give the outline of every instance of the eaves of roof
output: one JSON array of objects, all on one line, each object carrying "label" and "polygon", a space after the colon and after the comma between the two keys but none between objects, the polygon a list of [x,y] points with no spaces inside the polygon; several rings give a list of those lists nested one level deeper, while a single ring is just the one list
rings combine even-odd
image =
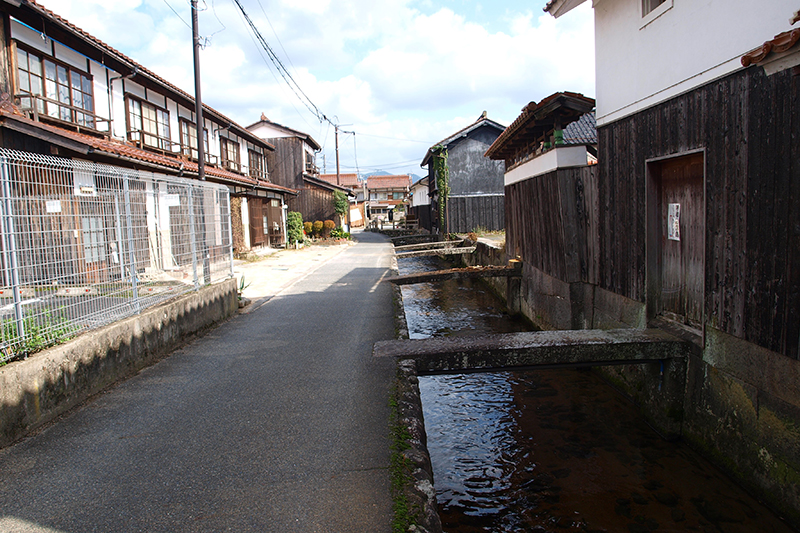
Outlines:
[{"label": "eaves of roof", "polygon": [[556,18],[561,16],[585,2],[587,0],[549,0],[542,10],[549,13]]},{"label": "eaves of roof", "polygon": [[494,127],[501,132],[505,130],[505,126],[485,117],[481,117],[475,122],[443,140],[435,144],[428,149],[420,165],[421,167],[425,167],[429,162],[435,151],[436,147],[443,146],[446,148],[452,143],[461,138],[465,137],[475,130],[484,126]]},{"label": "eaves of roof", "polygon": [[337,174],[320,174],[318,178],[329,183],[349,188],[357,187],[361,187],[362,183],[358,179],[358,174],[352,173],[345,173],[347,174],[340,173],[338,177],[338,184],[337,182]]},{"label": "eaves of roof", "polygon": [[321,179],[312,176],[307,174],[303,174],[303,180],[307,182],[322,188],[333,191],[337,190],[345,193],[349,196],[355,196],[351,188],[337,185]]},{"label": "eaves of roof", "polygon": [[[11,15],[35,29],[41,28],[45,30],[48,36],[74,49],[85,56],[122,74],[132,76],[132,80],[138,83],[168,90],[174,98],[193,110],[195,105],[194,97],[146,68],[112,47],[33,0],[1,0]],[[254,143],[263,145],[269,149],[274,150],[274,146],[256,136],[218,111],[204,104],[203,109],[204,116],[211,118],[222,124],[229,124],[236,134]]]},{"label": "eaves of roof", "polygon": [[552,129],[557,115],[562,122],[561,127],[563,128],[595,108],[595,100],[579,93],[567,92],[559,92],[546,97],[538,103],[531,102],[523,108],[522,112],[506,130],[500,135],[486,152],[485,156],[495,160],[505,159],[515,142],[521,142],[523,137],[537,136],[545,133],[548,129]]},{"label": "eaves of roof", "polygon": [[749,52],[741,57],[741,64],[745,67],[765,61],[771,54],[778,54],[786,52],[797,44],[800,40],[800,28],[796,28],[779,34],[759,47]]},{"label": "eaves of roof", "polygon": [[[118,140],[94,136],[65,129],[54,125],[34,121],[22,115],[9,111],[7,106],[1,106],[0,111],[0,126],[56,145],[90,158],[94,156],[107,158],[118,161],[121,166],[138,168],[143,167],[153,171],[185,176],[198,175],[198,164],[194,161],[160,153],[148,151]],[[204,171],[207,178],[211,181],[295,195],[299,191],[216,167],[206,165]]]},{"label": "eaves of roof", "polygon": [[321,145],[308,134],[266,119],[262,119],[246,127],[248,131],[260,125],[267,125],[281,129],[294,136],[302,139],[309,143],[314,150],[321,150]]}]

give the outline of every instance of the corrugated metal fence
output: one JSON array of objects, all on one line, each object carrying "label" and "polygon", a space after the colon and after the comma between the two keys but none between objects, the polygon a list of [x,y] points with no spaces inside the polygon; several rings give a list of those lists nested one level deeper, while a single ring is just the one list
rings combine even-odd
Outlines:
[{"label": "corrugated metal fence", "polygon": [[0,321],[0,363],[24,356],[87,330],[117,321],[170,298],[233,275],[229,192],[225,186],[100,164],[0,149]]}]

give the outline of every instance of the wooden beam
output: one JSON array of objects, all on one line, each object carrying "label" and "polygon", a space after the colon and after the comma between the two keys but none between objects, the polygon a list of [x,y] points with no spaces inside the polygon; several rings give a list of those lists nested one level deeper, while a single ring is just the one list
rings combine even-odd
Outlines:
[{"label": "wooden beam", "polygon": [[460,247],[443,249],[429,250],[421,250],[397,253],[395,254],[398,259],[400,258],[435,255],[455,255],[468,254],[473,252],[477,249],[474,245],[473,247]]},{"label": "wooden beam", "polygon": [[475,267],[458,268],[405,275],[389,278],[384,280],[398,285],[404,285],[428,282],[441,281],[452,279],[495,277],[507,277],[517,275],[521,275],[521,269],[517,269],[512,266],[505,267],[501,266],[479,266]]}]

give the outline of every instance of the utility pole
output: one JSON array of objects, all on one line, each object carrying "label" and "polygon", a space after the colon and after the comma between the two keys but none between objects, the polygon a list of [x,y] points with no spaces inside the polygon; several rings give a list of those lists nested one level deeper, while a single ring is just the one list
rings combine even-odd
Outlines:
[{"label": "utility pole", "polygon": [[335,129],[335,140],[336,162],[336,184],[340,186],[340,176],[339,153],[339,149],[338,136],[339,128],[338,124],[334,125]]},{"label": "utility pole", "polygon": [[[199,56],[200,48],[198,22],[197,0],[191,0],[194,68],[195,86],[196,125],[198,152],[198,177],[201,181],[205,181],[204,167],[205,163],[205,154],[200,75],[200,60]],[[211,281],[210,264],[210,258],[206,238],[205,215],[205,192],[200,199],[199,207],[201,252],[203,260],[203,269],[204,281],[207,286]],[[190,190],[191,195],[195,193]]]},{"label": "utility pole", "polygon": [[205,175],[204,168],[205,162],[205,156],[204,135],[202,105],[201,92],[200,61],[200,46],[198,24],[197,0],[191,0],[194,68],[195,94],[196,122],[196,127],[198,151],[198,176],[200,180],[205,181]]}]

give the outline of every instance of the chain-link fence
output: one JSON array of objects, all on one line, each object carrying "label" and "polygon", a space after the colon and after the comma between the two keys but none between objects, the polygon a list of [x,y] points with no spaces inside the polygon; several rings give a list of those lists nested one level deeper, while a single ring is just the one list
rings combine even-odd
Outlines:
[{"label": "chain-link fence", "polygon": [[100,164],[0,149],[0,321],[0,363],[28,354],[80,333],[121,319],[173,297],[233,275],[232,262],[230,199],[226,186]]}]

